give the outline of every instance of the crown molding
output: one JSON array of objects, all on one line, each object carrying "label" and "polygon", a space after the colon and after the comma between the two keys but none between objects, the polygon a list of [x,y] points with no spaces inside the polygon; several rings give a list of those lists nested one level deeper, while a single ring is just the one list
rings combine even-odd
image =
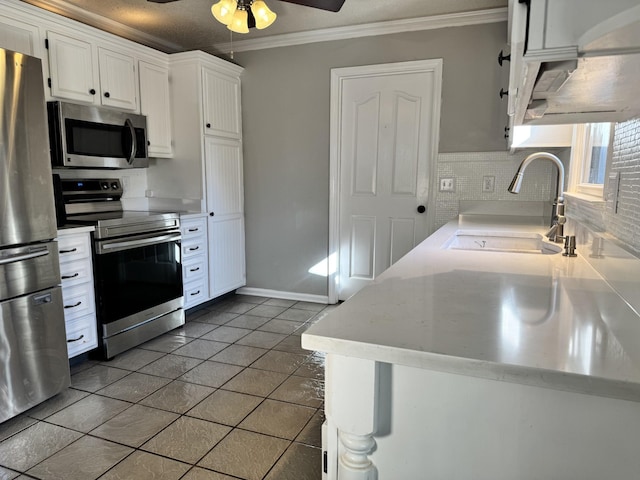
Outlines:
[{"label": "crown molding", "polygon": [[265,49],[312,43],[390,34],[453,27],[502,22],[508,19],[507,8],[500,8],[416,18],[381,22],[351,26],[330,28],[304,32],[276,35],[241,41],[221,43],[212,45],[213,50],[223,53],[236,52]]},{"label": "crown molding", "polygon": [[143,45],[163,51],[172,52],[176,52],[185,50],[183,46],[146,33],[100,15],[95,14],[62,0],[23,0],[24,2],[50,12],[75,20],[79,22],[113,34]]},{"label": "crown molding", "polygon": [[[267,36],[253,39],[213,44],[209,49],[221,53],[226,53],[265,49],[321,42],[433,29],[491,23],[507,21],[507,7],[475,11],[372,23],[368,24],[320,29],[311,31]],[[183,46],[143,32],[102,16],[84,10],[63,0],[22,0],[26,3],[65,17],[74,19],[79,22],[165,52],[180,52],[185,50]]]}]

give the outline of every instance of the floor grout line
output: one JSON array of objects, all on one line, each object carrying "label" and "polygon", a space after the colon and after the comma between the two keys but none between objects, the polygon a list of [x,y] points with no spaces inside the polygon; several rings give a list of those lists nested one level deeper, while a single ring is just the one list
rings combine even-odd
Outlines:
[{"label": "floor grout line", "polygon": [[[111,381],[106,381],[95,390],[87,390],[72,385],[71,389],[86,394],[51,412],[41,419],[25,416],[34,422],[14,432],[0,443],[0,450],[5,442],[31,427],[41,422],[78,433],[80,437],[63,448],[64,449],[86,437],[96,438],[133,449],[131,453],[105,471],[102,475],[114,469],[132,455],[139,451],[181,463],[190,467],[181,478],[186,478],[195,467],[229,476],[229,473],[197,465],[236,430],[288,442],[278,457],[267,469],[262,478],[268,477],[279,465],[280,461],[294,445],[320,450],[320,446],[318,440],[296,441],[302,434],[316,419],[317,415],[322,415],[324,400],[317,406],[311,405],[312,401],[295,401],[272,398],[275,392],[292,379],[302,382],[309,382],[324,388],[324,381],[312,373],[308,375],[295,375],[304,366],[309,364],[311,372],[319,366],[313,361],[315,353],[288,344],[299,344],[301,333],[314,323],[313,319],[324,310],[314,310],[295,308],[298,302],[286,307],[266,304],[271,299],[265,298],[261,303],[245,302],[238,296],[232,300],[226,299],[216,309],[214,305],[188,315],[186,324],[196,323],[213,327],[198,335],[169,332],[164,336],[181,337],[180,345],[175,347],[168,351],[158,350],[141,345],[136,349],[160,355],[158,357],[133,369],[124,368],[120,366],[110,366],[108,362],[96,362],[82,367],[75,366],[74,376],[82,373],[86,376],[90,376],[92,367],[106,367],[126,372],[123,376]],[[229,428],[228,432],[211,445],[205,453],[192,463],[177,459],[167,454],[154,452],[143,448],[147,443],[156,438],[173,426],[183,418],[193,419]],[[178,415],[177,417],[147,438],[137,447],[102,437],[93,432],[135,406],[139,406]],[[73,406],[92,395],[127,403],[126,407],[85,432],[47,421],[50,417]],[[241,415],[234,426],[190,415],[190,413],[218,391],[239,394],[259,399],[258,403]],[[264,433],[265,428],[258,425],[253,430],[248,426],[239,426],[266,404],[267,400],[305,409],[311,412],[308,418],[304,419],[288,433]],[[143,404],[143,402],[176,382],[180,382],[211,389],[209,393],[191,405],[182,413],[159,406]],[[126,379],[136,373],[166,380],[166,384],[150,390],[135,400],[124,400],[101,391]],[[228,384],[248,369],[271,373],[282,376],[282,380],[267,387],[268,393],[261,395],[230,389]],[[218,386],[180,378],[206,362],[213,362],[221,365],[237,367],[239,371],[225,380]],[[169,356],[193,360],[198,362],[175,377],[155,373],[141,372],[143,368]],[[215,357],[234,345],[256,349],[265,351],[246,365],[215,360]],[[227,324],[244,315],[251,316],[251,311],[259,306],[285,309],[272,318],[257,316],[266,320],[255,328],[241,327]],[[191,356],[173,352],[196,341],[201,340],[226,344],[221,350],[206,358]],[[231,328],[241,328],[250,332],[231,343],[203,337],[224,326]],[[277,343],[271,346],[237,344],[245,337],[256,332],[283,336]],[[281,369],[253,366],[272,352],[282,354],[279,358],[287,362]],[[280,320],[294,324],[299,324],[298,328],[286,333],[261,329],[272,320]],[[277,317],[293,309],[303,311],[310,316],[305,320],[285,319]],[[230,314],[235,316],[221,323],[211,323],[202,321],[207,314]],[[230,312],[226,309],[234,309],[234,303],[245,303],[255,305],[243,313]],[[32,466],[28,470],[49,460],[63,449],[57,449],[45,459]],[[313,472],[309,478],[320,478],[319,470]],[[275,361],[272,356],[269,361]]]}]

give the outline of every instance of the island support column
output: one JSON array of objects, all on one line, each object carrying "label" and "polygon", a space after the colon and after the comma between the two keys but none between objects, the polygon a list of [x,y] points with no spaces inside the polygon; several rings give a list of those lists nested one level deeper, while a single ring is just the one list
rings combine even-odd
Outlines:
[{"label": "island support column", "polygon": [[[326,360],[325,410],[328,422],[337,429],[338,439],[338,452],[328,452],[337,456],[337,480],[377,480],[377,469],[368,457],[375,445],[373,436],[376,431],[379,384],[379,364],[374,361],[334,354],[328,354]],[[333,478],[330,472],[329,478]]]}]

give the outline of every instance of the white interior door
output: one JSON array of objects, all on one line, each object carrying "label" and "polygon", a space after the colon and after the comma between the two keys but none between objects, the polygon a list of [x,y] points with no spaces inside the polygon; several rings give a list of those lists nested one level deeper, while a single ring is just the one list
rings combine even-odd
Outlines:
[{"label": "white interior door", "polygon": [[426,237],[432,223],[428,204],[432,166],[437,150],[437,136],[439,120],[441,61],[425,61],[337,70],[348,74],[340,79],[338,93],[340,99],[336,129],[338,189],[338,298],[343,301],[368,284]]}]

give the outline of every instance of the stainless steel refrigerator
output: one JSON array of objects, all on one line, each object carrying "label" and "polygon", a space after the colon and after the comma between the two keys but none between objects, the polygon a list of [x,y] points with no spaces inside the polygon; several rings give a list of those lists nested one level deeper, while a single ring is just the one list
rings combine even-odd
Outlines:
[{"label": "stainless steel refrigerator", "polygon": [[58,258],[56,222],[41,60],[21,54],[0,49],[0,334],[0,423],[58,393],[69,385],[70,380]]}]

